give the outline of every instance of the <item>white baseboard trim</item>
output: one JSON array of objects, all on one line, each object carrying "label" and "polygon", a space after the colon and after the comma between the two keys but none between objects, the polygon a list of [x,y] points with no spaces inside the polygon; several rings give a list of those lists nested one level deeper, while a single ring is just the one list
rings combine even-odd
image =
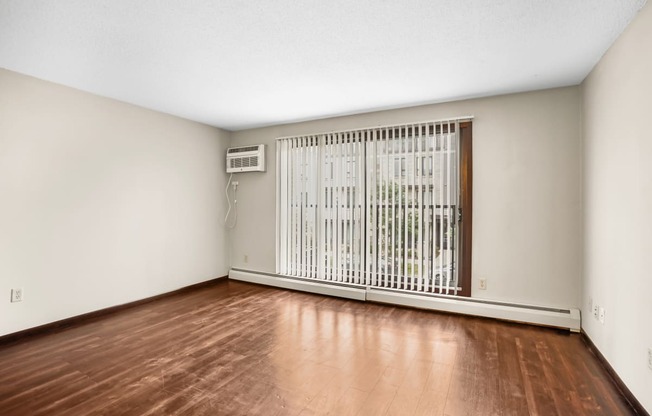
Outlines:
[{"label": "white baseboard trim", "polygon": [[366,296],[366,289],[309,282],[296,279],[290,279],[277,276],[253,272],[231,269],[229,272],[229,279],[261,284],[277,287],[302,291],[319,294],[364,301]]},{"label": "white baseboard trim", "polygon": [[412,307],[490,318],[568,329],[573,332],[580,332],[580,313],[579,309],[557,310],[525,305],[511,305],[502,303],[486,301],[478,302],[459,299],[436,297],[431,297],[369,289],[366,297],[367,301],[395,304]]},{"label": "white baseboard trim", "polygon": [[369,301],[461,314],[546,326],[568,329],[573,332],[580,332],[580,309],[558,309],[519,304],[512,304],[484,300],[438,296],[427,296],[374,289],[368,289],[305,281],[298,279],[285,278],[277,275],[237,269],[230,269],[229,274],[230,279],[319,294],[363,301]]}]

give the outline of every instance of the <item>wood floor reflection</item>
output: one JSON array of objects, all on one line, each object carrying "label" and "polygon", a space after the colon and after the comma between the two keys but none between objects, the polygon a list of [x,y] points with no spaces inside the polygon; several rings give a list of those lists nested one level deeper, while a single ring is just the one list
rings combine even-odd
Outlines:
[{"label": "wood floor reflection", "polygon": [[228,281],[125,310],[58,333],[32,338],[20,343],[0,347],[0,415],[380,415],[627,415],[631,412],[578,335],[529,326],[338,299]]}]

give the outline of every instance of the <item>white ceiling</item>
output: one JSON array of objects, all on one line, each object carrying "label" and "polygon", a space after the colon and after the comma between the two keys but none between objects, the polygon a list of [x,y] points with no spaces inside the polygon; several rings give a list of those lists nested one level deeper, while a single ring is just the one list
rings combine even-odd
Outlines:
[{"label": "white ceiling", "polygon": [[0,67],[105,96],[231,130],[383,109],[579,84],[644,4],[643,0],[191,0],[0,0]]}]

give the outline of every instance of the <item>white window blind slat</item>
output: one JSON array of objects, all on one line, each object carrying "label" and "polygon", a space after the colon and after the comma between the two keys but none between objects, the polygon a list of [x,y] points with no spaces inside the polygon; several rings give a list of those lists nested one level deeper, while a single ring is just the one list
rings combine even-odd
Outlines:
[{"label": "white window blind slat", "polygon": [[449,126],[449,130],[447,136],[447,150],[446,154],[447,158],[446,167],[446,184],[447,182],[446,190],[447,194],[446,199],[447,203],[446,210],[446,239],[447,243],[446,250],[447,255],[446,260],[447,265],[445,269],[446,277],[446,293],[448,294],[451,289],[452,280],[450,251],[451,247],[451,217],[450,213],[451,209],[451,144],[450,123]]},{"label": "white window blind slat", "polygon": [[306,220],[306,210],[305,199],[306,191],[305,187],[306,163],[306,154],[307,150],[306,143],[306,138],[301,138],[299,141],[299,153],[300,151],[299,170],[300,179],[299,184],[299,225],[298,229],[300,246],[298,270],[298,275],[306,276],[307,272],[306,256],[307,244],[306,238],[308,230]]},{"label": "white window blind slat", "polygon": [[428,151],[431,145],[430,137],[427,130],[428,126],[421,125],[420,130],[424,146],[422,150],[421,168],[423,173],[422,175],[424,183],[424,216],[423,220],[424,232],[423,236],[424,244],[424,248],[423,255],[424,259],[423,284],[423,291],[429,292],[429,286],[432,270],[429,259],[431,251],[431,217],[432,219],[430,206],[431,196],[430,188],[431,180],[431,172],[430,155]]},{"label": "white window blind slat", "polygon": [[439,144],[438,159],[438,175],[439,179],[438,198],[438,209],[439,227],[438,231],[439,243],[438,263],[439,287],[439,292],[443,293],[443,220],[444,198],[444,174],[443,176],[444,169],[443,165],[444,155],[444,139],[443,128],[442,133],[438,137]]},{"label": "white window blind slat", "polygon": [[344,172],[345,176],[344,183],[344,192],[343,203],[345,214],[345,219],[342,224],[343,228],[343,273],[345,277],[345,282],[352,282],[352,275],[353,269],[351,253],[352,249],[350,232],[352,228],[352,218],[351,214],[352,210],[351,199],[351,193],[352,181],[351,168],[350,164],[353,158],[351,146],[351,133],[344,134],[344,142],[343,146],[345,150],[344,167]]},{"label": "white window blind slat", "polygon": [[[378,238],[378,222],[376,206],[377,206],[377,181],[376,142],[376,131],[371,131],[371,143],[365,146],[370,150],[367,154],[367,165],[372,168],[368,170],[369,174],[369,184],[367,187],[367,195],[371,195],[367,199],[367,217],[364,222],[367,228],[367,235],[365,253],[370,254],[367,263],[366,285],[377,286],[378,260],[377,252]],[[369,130],[366,135],[369,136]]]},{"label": "white window blind slat", "polygon": [[[316,162],[318,173],[315,185],[317,196],[317,215],[315,221],[317,222],[319,230],[318,247],[318,253],[316,261],[317,265],[317,278],[321,280],[325,279],[326,272],[325,272],[326,240],[325,236],[326,230],[326,223],[327,219],[325,206],[327,205],[325,191],[321,185],[324,180],[324,165],[321,159],[325,152],[325,140],[323,134],[317,137],[318,145],[317,143]],[[320,219],[325,219],[321,221]]]},{"label": "white window blind slat", "polygon": [[[391,178],[389,179],[391,187],[389,196],[390,206],[390,215],[389,219],[390,229],[390,240],[389,244],[390,250],[390,280],[389,287],[394,287],[395,283],[395,275],[394,271],[396,270],[397,264],[395,257],[395,252],[397,248],[396,233],[396,227],[395,218],[397,214],[396,211],[396,194],[395,179],[398,174],[396,167],[396,163],[391,163]],[[396,141],[394,135],[394,130],[390,130],[391,142],[392,159],[396,159]]]},{"label": "white window blind slat", "polygon": [[[413,153],[409,152],[406,156],[406,160],[410,160],[411,164],[410,183],[412,184],[410,196],[411,202],[409,224],[411,237],[410,242],[410,290],[414,290],[417,270],[417,245],[418,217],[417,213],[419,208],[418,203],[418,194],[421,190],[417,186],[416,165]],[[412,152],[416,153],[418,144],[415,137],[416,134],[414,124],[410,128],[410,138],[412,146]]]},{"label": "white window blind slat", "polygon": [[335,164],[334,168],[335,172],[335,182],[336,186],[335,197],[335,234],[336,238],[334,247],[336,248],[336,279],[339,283],[343,281],[342,272],[342,213],[341,207],[342,199],[342,192],[343,188],[342,183],[342,161],[341,134],[336,134],[336,145],[335,149],[336,153]]},{"label": "white window blind slat", "polygon": [[298,190],[300,179],[300,154],[299,139],[295,139],[293,144],[294,148],[295,157],[293,158],[292,193],[293,221],[293,241],[292,256],[293,254],[292,263],[292,275],[298,275],[298,267],[299,261],[298,259],[301,254],[300,248],[299,233],[300,226],[299,223],[299,212],[298,207],[300,195]]},{"label": "white window blind slat", "polygon": [[330,280],[330,272],[329,263],[327,260],[331,258],[330,250],[331,246],[330,240],[331,236],[330,226],[331,222],[330,202],[331,198],[330,193],[330,171],[330,146],[328,142],[328,138],[325,134],[322,138],[324,147],[324,160],[320,162],[322,166],[322,179],[323,183],[320,187],[321,192],[324,196],[324,202],[320,208],[322,210],[324,220],[322,226],[324,230],[323,240],[324,242],[324,256],[320,258],[320,263],[322,264],[324,271],[324,280]]},{"label": "white window blind slat", "polygon": [[326,175],[327,179],[325,192],[327,196],[326,207],[327,217],[327,221],[326,225],[327,229],[327,258],[320,260],[325,262],[327,273],[327,280],[331,281],[333,278],[333,260],[334,256],[333,247],[333,225],[334,221],[333,206],[333,195],[334,191],[333,186],[333,167],[332,165],[334,156],[333,151],[332,137],[329,135],[325,135],[326,139],[328,151],[328,156],[326,160]]},{"label": "white window blind slat", "polygon": [[425,206],[423,187],[423,181],[424,175],[422,162],[423,148],[422,125],[417,125],[417,135],[416,133],[418,148],[415,163],[417,168],[418,184],[417,183],[418,189],[417,200],[418,208],[417,215],[418,227],[417,231],[419,236],[418,243],[418,268],[416,290],[421,291],[422,289],[425,270],[424,256],[423,256],[425,244],[425,235],[423,231],[424,218],[424,204]]},{"label": "white window blind slat", "polygon": [[364,165],[364,153],[362,147],[362,132],[357,132],[354,144],[354,152],[356,156],[356,162],[353,167],[355,174],[355,188],[353,193],[354,213],[354,224],[352,232],[352,243],[355,250],[355,279],[353,283],[360,284],[362,277],[362,242],[363,244],[362,229],[363,231],[361,220],[363,214],[364,208],[361,198],[364,194],[365,188],[364,173],[360,171],[360,167]]},{"label": "white window blind slat", "polygon": [[389,197],[389,163],[390,153],[387,129],[386,128],[381,142],[383,147],[380,158],[381,158],[382,177],[382,181],[380,185],[381,201],[381,205],[380,206],[382,210],[381,218],[382,226],[382,241],[381,248],[382,252],[381,259],[381,287],[387,287],[389,270],[388,251],[389,229],[388,223],[389,213],[389,207],[388,203]]}]

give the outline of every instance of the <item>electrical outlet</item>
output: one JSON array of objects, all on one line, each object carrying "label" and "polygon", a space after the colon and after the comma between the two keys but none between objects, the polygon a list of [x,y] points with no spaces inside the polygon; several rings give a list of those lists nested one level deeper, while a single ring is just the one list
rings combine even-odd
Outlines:
[{"label": "electrical outlet", "polygon": [[248,263],[248,256],[246,253],[243,257],[244,263]]},{"label": "electrical outlet", "polygon": [[592,309],[592,313],[595,319],[598,319],[598,310],[599,306],[597,304],[593,304]]},{"label": "electrical outlet", "polygon": [[479,289],[482,290],[486,290],[487,288],[487,279],[481,278],[483,279],[479,279]]},{"label": "electrical outlet", "polygon": [[21,302],[23,299],[23,289],[21,288],[16,288],[11,290],[11,302]]},{"label": "electrical outlet", "polygon": [[605,311],[604,307],[599,307],[599,320],[601,324],[604,324],[605,320]]},{"label": "electrical outlet", "polygon": [[648,367],[651,371],[652,369],[652,347],[648,348]]}]

